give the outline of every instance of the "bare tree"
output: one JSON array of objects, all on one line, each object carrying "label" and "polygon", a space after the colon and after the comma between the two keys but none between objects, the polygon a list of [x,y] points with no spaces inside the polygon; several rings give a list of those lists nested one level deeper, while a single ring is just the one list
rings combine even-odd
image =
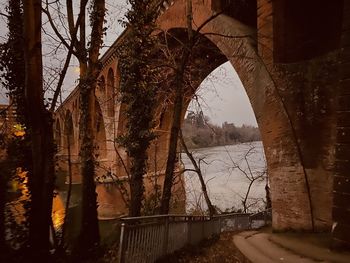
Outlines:
[{"label": "bare tree", "polygon": [[[90,16],[92,29],[91,30],[91,40],[88,50],[85,45],[85,23],[81,24],[80,30],[81,35],[80,40],[76,46],[79,54],[78,58],[80,63],[80,71],[81,77],[80,81],[81,117],[82,141],[80,150],[82,162],[82,177],[83,181],[82,206],[82,224],[79,241],[80,250],[94,250],[99,243],[99,232],[97,214],[97,204],[94,179],[95,173],[94,147],[95,145],[94,135],[95,115],[95,91],[97,84],[97,79],[99,72],[99,63],[98,59],[100,49],[102,45],[103,31],[103,25],[105,14],[105,0],[94,0],[92,6],[92,12]],[[84,10],[80,10],[81,13],[85,12],[85,1],[81,1],[81,8],[84,7]],[[73,29],[71,23],[69,29]],[[73,21],[69,20],[70,23]]]},{"label": "bare tree", "polygon": [[33,168],[32,173],[29,178],[29,182],[31,197],[31,204],[29,218],[29,239],[30,253],[33,260],[42,260],[47,261],[49,254],[49,229],[51,218],[53,191],[54,182],[53,141],[52,120],[51,116],[47,111],[44,102],[43,91],[43,87],[41,37],[41,0],[30,0],[23,1],[24,19],[24,37],[25,71],[25,90],[26,108],[28,112],[29,127],[31,140],[33,161]]},{"label": "bare tree", "polygon": [[[190,160],[194,168],[194,170],[197,174],[200,182],[202,191],[207,205],[209,211],[209,215],[212,216],[216,214],[217,212],[214,206],[213,206],[209,197],[206,185],[201,171],[200,166],[201,159],[199,159],[198,164],[196,161],[192,153],[189,151],[182,135],[182,131],[180,129],[180,136],[179,136],[181,144],[183,148],[183,149]],[[187,168],[185,171],[188,170]]]},{"label": "bare tree", "polygon": [[187,0],[186,10],[187,14],[187,24],[188,42],[183,46],[181,57],[179,61],[174,65],[175,71],[174,81],[173,81],[171,86],[175,91],[174,107],[172,119],[172,125],[170,134],[168,156],[166,167],[165,178],[164,183],[160,210],[161,214],[165,214],[169,213],[170,205],[171,191],[173,183],[174,172],[176,160],[178,139],[181,126],[182,111],[183,107],[184,93],[184,73],[189,60],[194,43],[193,33],[192,28],[192,0]]},{"label": "bare tree", "polygon": [[[199,47],[204,39],[201,31],[205,26],[221,14],[221,12],[216,13],[207,19],[193,30],[192,23],[195,24],[192,18],[192,1],[188,0],[186,3],[186,18],[187,25],[186,30],[187,36],[185,40],[180,39],[168,32],[164,33],[166,40],[169,36],[174,39],[181,47],[175,54],[171,52],[172,48],[168,46],[167,39],[166,41],[164,51],[168,63],[168,67],[173,71],[167,77],[171,79],[168,84],[170,86],[169,91],[173,91],[172,94],[173,97],[167,99],[173,107],[172,112],[170,136],[168,147],[168,153],[161,205],[161,213],[165,214],[169,212],[169,206],[171,195],[172,182],[174,175],[174,171],[176,162],[177,150],[178,136],[181,126],[184,103],[188,101],[191,97],[196,88],[193,84],[192,81],[194,67],[192,67],[191,63],[195,64],[194,58],[196,55],[196,47]],[[187,91],[191,91],[190,97]],[[244,36],[239,36],[240,38]]]},{"label": "bare tree", "polygon": [[95,91],[97,84],[97,78],[100,71],[99,59],[99,53],[102,46],[102,42],[104,30],[103,26],[105,15],[105,0],[91,0],[90,14],[91,36],[90,41],[87,46],[86,39],[86,10],[89,0],[81,0],[78,7],[79,11],[76,21],[74,19],[73,0],[66,0],[67,11],[67,20],[70,42],[67,42],[65,37],[60,33],[53,20],[49,11],[49,2],[46,0],[46,8],[43,10],[47,16],[50,24],[61,44],[65,46],[68,52],[61,75],[58,81],[58,86],[54,94],[51,110],[53,111],[57,102],[58,97],[61,91],[62,83],[72,55],[76,56],[79,62],[80,74],[79,84],[80,92],[80,117],[81,145],[80,152],[82,164],[82,181],[83,185],[82,198],[82,226],[80,232],[79,242],[77,244],[77,248],[86,250],[90,253],[99,243],[99,234],[97,214],[97,206],[94,177],[95,173],[95,162],[94,153],[95,141],[94,137],[95,115]]},{"label": "bare tree", "polygon": [[233,159],[227,149],[226,150],[227,153],[233,165],[229,168],[235,170],[237,170],[247,179],[249,183],[244,195],[241,200],[243,208],[243,210],[246,214],[248,212],[249,208],[252,204],[247,201],[249,201],[249,197],[253,184],[257,181],[261,181],[266,180],[267,175],[266,166],[261,170],[253,170],[251,164],[249,160],[249,156],[250,156],[254,153],[255,149],[254,145],[250,145],[249,149],[245,152],[243,157],[242,159],[245,165],[243,165]]}]

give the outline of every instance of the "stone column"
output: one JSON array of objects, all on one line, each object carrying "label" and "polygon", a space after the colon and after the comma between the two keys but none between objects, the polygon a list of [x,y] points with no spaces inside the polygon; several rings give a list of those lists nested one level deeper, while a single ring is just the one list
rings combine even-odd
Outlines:
[{"label": "stone column", "polygon": [[350,247],[350,18],[350,1],[344,1],[343,25],[341,42],[341,46],[339,70],[338,110],[337,113],[337,130],[336,153],[336,158],[333,191],[333,225],[332,232],[334,244],[336,246]]}]

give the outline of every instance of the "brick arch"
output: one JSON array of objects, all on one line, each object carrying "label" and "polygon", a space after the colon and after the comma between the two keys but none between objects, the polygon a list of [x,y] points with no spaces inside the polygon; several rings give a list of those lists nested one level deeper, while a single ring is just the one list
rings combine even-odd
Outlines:
[{"label": "brick arch", "polygon": [[106,131],[103,113],[100,105],[98,101],[96,99],[95,104],[95,138],[98,146],[96,152],[98,156],[98,159],[105,159],[107,156],[107,148],[106,146],[107,142],[106,135]]},{"label": "brick arch", "polygon": [[68,153],[68,149],[69,147],[70,154],[74,156],[77,152],[77,137],[74,131],[74,126],[72,114],[70,110],[67,110],[64,117],[63,134],[64,134],[63,139],[62,146],[63,150],[67,155]]},{"label": "brick arch", "polygon": [[[118,144],[117,145],[116,144],[117,148],[116,150],[118,151],[116,158],[117,168],[117,174],[122,177],[127,175],[125,169],[129,170],[130,166],[130,160],[125,150],[126,149]],[[120,136],[124,135],[126,131],[126,124],[127,120],[125,112],[126,108],[126,107],[125,103],[121,103],[118,105],[118,109],[116,113],[116,132],[115,130],[116,139]]]},{"label": "brick arch", "polygon": [[106,88],[106,83],[104,75],[101,75],[98,80],[97,87],[95,91],[95,94],[97,99],[100,103],[104,101],[105,100]]},{"label": "brick arch", "polygon": [[[275,84],[261,57],[257,54],[256,43],[256,33],[255,29],[243,24],[229,16],[222,14],[213,19],[202,28],[201,34],[209,39],[231,63],[241,80],[252,106],[261,133],[266,156],[272,195],[273,217],[273,227],[279,230],[290,228],[308,230],[312,229],[310,195],[307,188],[307,181],[298,143],[287,111],[281,98],[276,90]],[[158,20],[159,27],[167,31],[180,27],[186,28],[186,16],[178,13],[184,13],[185,8],[184,1],[176,1],[174,5],[165,12]],[[209,6],[202,5],[192,7],[195,12],[193,16],[195,22],[194,29],[213,15]],[[329,226],[329,213],[322,216]],[[203,65],[210,66],[212,62],[207,60]],[[289,203],[287,212],[284,204]],[[299,198],[294,198],[297,191]],[[207,77],[203,75],[202,80]]]},{"label": "brick arch", "polygon": [[107,116],[109,117],[113,117],[114,115],[114,107],[115,83],[115,76],[114,72],[112,68],[109,68],[107,75],[106,95]]},{"label": "brick arch", "polygon": [[62,150],[61,148],[62,146],[62,134],[60,120],[58,117],[55,122],[54,134],[54,138],[56,143],[57,149],[57,153],[58,151],[59,155]]}]

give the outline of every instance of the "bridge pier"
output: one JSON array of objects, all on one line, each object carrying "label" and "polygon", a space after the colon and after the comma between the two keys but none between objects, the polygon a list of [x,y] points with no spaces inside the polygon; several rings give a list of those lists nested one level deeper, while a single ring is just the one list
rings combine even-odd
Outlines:
[{"label": "bridge pier", "polygon": [[349,1],[344,1],[343,28],[341,44],[339,71],[338,107],[337,116],[337,129],[336,152],[336,157],[333,190],[333,225],[332,232],[335,247],[342,247],[344,246],[350,248],[350,127],[350,45],[350,5]]}]

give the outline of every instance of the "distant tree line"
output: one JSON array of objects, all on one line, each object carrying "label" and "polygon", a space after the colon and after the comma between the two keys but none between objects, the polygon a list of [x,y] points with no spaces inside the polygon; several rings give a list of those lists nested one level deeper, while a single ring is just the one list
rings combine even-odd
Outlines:
[{"label": "distant tree line", "polygon": [[217,125],[211,124],[209,118],[200,111],[199,113],[193,112],[189,112],[184,121],[182,129],[183,133],[184,139],[189,148],[196,148],[226,145],[249,142],[253,141],[257,141],[261,140],[260,133],[258,128],[250,125],[244,124],[240,127],[234,125],[236,124],[224,122],[221,127]]}]

